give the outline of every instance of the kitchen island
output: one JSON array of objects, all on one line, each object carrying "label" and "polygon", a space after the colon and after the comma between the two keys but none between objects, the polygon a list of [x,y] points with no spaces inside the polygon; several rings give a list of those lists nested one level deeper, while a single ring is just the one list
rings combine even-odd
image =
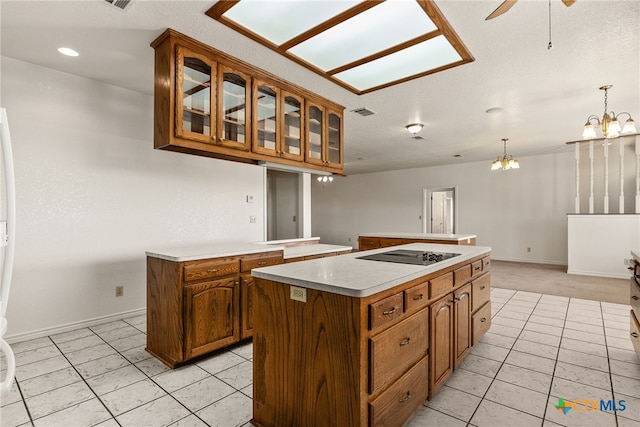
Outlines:
[{"label": "kitchen island", "polygon": [[485,247],[417,243],[396,247],[392,250],[444,253],[457,255],[429,265],[419,265],[359,259],[364,256],[389,252],[388,248],[296,263],[254,269],[254,360],[253,423],[258,426],[319,426],[334,425],[357,426],[401,426],[427,399],[433,396],[490,326],[490,248]]},{"label": "kitchen island", "polygon": [[462,245],[475,245],[477,236],[472,234],[454,234],[432,233],[386,232],[378,232],[374,233],[365,233],[359,234],[359,250],[368,250],[412,243],[432,243]]}]

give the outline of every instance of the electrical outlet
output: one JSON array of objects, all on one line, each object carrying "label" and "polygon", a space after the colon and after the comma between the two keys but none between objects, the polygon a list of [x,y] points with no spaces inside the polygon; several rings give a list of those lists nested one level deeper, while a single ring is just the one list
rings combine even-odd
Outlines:
[{"label": "electrical outlet", "polygon": [[527,247],[527,252],[530,253],[531,251],[531,247]]},{"label": "electrical outlet", "polygon": [[294,286],[290,286],[290,299],[302,302],[307,302],[307,292],[306,288],[303,288]]},{"label": "electrical outlet", "polygon": [[120,286],[116,286],[116,297],[124,296],[123,295],[123,288],[124,288],[121,284]]},{"label": "electrical outlet", "polygon": [[250,223],[256,223],[256,216],[252,216],[254,215],[250,216]]}]

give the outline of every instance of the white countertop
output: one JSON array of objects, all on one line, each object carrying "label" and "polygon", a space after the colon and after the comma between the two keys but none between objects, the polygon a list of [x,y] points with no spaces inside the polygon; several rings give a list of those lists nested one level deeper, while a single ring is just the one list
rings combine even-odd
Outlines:
[{"label": "white countertop", "polygon": [[[490,253],[491,247],[421,243],[403,245],[324,258],[253,269],[252,276],[284,283],[296,286],[356,297],[366,297],[406,282],[437,271],[475,257]],[[460,253],[459,256],[427,266],[383,262],[358,259],[358,257],[399,249],[403,249],[427,251]]]},{"label": "white countertop", "polygon": [[354,248],[350,246],[346,246],[326,244],[321,244],[310,244],[294,246],[288,246],[284,248],[284,259],[296,258],[306,256],[320,255],[328,253],[346,251],[350,251]]},{"label": "white countertop", "polygon": [[163,259],[176,262],[190,261],[202,259],[232,256],[275,251],[284,250],[285,248],[281,246],[275,246],[253,243],[223,243],[219,244],[208,244],[169,248],[146,252],[147,256]]},{"label": "white countertop", "polygon": [[381,233],[363,233],[358,235],[361,237],[372,237],[395,238],[407,238],[424,239],[443,240],[456,241],[467,240],[472,238],[476,238],[478,236],[471,234],[450,234],[428,233],[413,233],[391,232],[383,232]]}]

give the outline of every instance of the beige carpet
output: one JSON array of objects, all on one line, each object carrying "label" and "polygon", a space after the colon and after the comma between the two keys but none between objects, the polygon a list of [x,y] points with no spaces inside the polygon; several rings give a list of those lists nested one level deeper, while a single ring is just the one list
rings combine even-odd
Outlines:
[{"label": "beige carpet", "polygon": [[629,304],[630,298],[630,287],[629,280],[567,274],[565,266],[502,261],[492,260],[491,265],[491,285],[495,287],[554,295],[624,304]]}]

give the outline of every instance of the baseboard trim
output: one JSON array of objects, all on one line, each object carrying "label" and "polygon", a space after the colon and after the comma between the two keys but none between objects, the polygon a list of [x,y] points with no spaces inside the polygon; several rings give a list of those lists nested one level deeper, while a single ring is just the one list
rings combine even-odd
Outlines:
[{"label": "baseboard trim", "polygon": [[566,272],[569,274],[578,275],[591,276],[607,278],[623,279],[627,279],[631,276],[628,274],[621,274],[609,273],[595,272],[576,270],[570,269]]},{"label": "baseboard trim", "polygon": [[530,263],[535,264],[545,264],[552,265],[567,266],[566,262],[546,260],[528,259],[511,258],[495,257],[492,254],[491,258],[492,260],[512,262]]},{"label": "baseboard trim", "polygon": [[10,344],[23,341],[40,338],[61,333],[68,332],[73,330],[92,326],[110,321],[120,320],[131,317],[144,314],[146,313],[146,307],[89,319],[45,328],[33,331],[11,335],[4,338]]}]

